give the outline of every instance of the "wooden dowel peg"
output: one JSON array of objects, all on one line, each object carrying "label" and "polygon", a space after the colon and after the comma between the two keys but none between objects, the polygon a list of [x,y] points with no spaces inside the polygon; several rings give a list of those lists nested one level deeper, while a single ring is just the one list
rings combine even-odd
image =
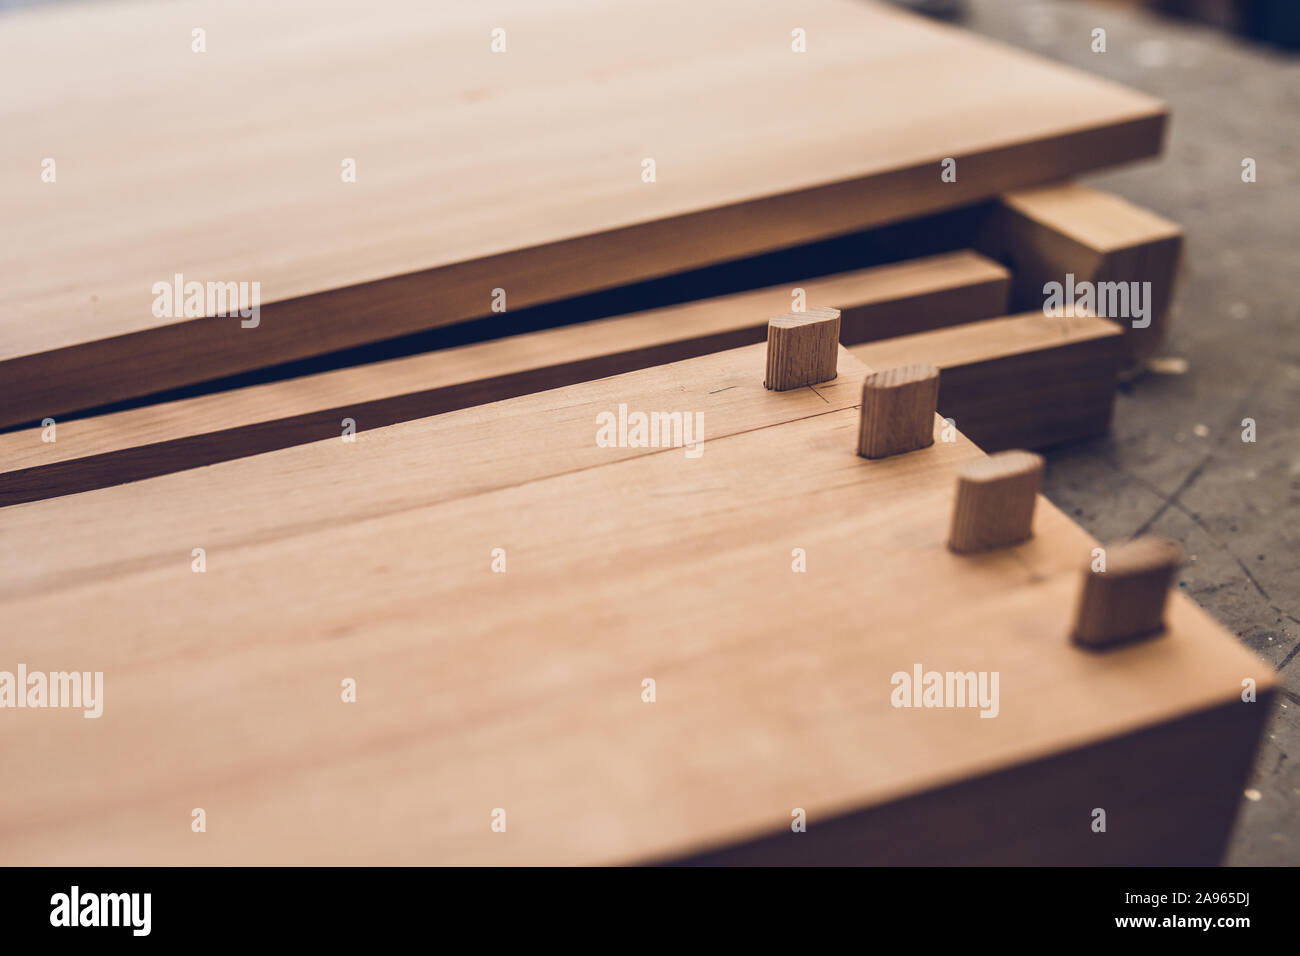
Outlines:
[{"label": "wooden dowel peg", "polygon": [[1026,540],[1031,536],[1033,515],[1043,472],[1043,458],[1031,452],[1016,450],[1003,452],[963,464],[958,471],[948,546],[954,552],[964,554],[1004,547]]},{"label": "wooden dowel peg", "polygon": [[1171,580],[1181,560],[1181,548],[1175,543],[1158,537],[1144,537],[1104,547],[1096,552],[1086,568],[1072,637],[1079,644],[1094,646],[1131,640],[1153,634],[1163,629],[1163,614]]},{"label": "wooden dowel peg", "polygon": [[831,308],[814,308],[806,311],[789,313],[769,320],[768,329],[766,374],[764,384],[766,388],[781,391],[832,380],[837,377],[837,369],[841,314],[839,310]]},{"label": "wooden dowel peg", "polygon": [[867,376],[863,384],[858,454],[869,459],[878,459],[927,447],[933,444],[939,384],[939,370],[929,364],[915,364],[873,373]]}]

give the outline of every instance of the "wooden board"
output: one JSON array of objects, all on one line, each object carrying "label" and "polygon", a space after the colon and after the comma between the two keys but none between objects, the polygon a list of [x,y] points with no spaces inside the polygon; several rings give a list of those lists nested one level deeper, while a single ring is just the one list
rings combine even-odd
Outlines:
[{"label": "wooden board", "polygon": [[1016,309],[1043,309],[1045,283],[1065,283],[1069,273],[1077,283],[1149,283],[1149,314],[1143,317],[1116,317],[1116,323],[1125,331],[1126,366],[1138,370],[1158,349],[1168,332],[1167,318],[1183,243],[1183,231],[1178,225],[1123,198],[1077,184],[1069,183],[1012,191],[993,205],[976,241],[980,248],[1011,267],[1014,274],[1013,299]]},{"label": "wooden board", "polygon": [[[0,54],[9,75],[41,80],[0,84],[0,203],[7,227],[0,243],[0,426],[26,422],[211,378],[490,314],[496,288],[517,308],[900,220],[1159,151],[1166,109],[1151,97],[890,7],[854,0],[664,0],[636,4],[588,0],[446,4],[404,0],[362,6],[337,0],[195,0],[176,4],[137,2],[19,12],[7,19]],[[178,275],[198,283],[259,283],[262,311],[256,329],[233,319],[156,316],[154,286]],[[943,159],[958,160],[956,182],[940,181]],[[506,30],[506,53],[490,52],[495,28]],[[806,31],[807,53],[792,52],[794,30]],[[655,161],[655,182],[643,182],[643,159]],[[343,163],[356,161],[356,182],[343,182]],[[204,30],[205,53],[192,51],[196,29]],[[43,181],[44,160],[54,160],[55,181]]]},{"label": "wooden board", "polygon": [[344,418],[364,430],[765,340],[767,319],[792,308],[794,288],[802,289],[807,305],[841,308],[843,341],[858,342],[980,319],[1005,311],[1011,278],[1004,268],[978,253],[959,251],[669,307],[514,336],[503,339],[96,416],[57,422],[53,432],[41,426],[0,434],[0,506],[83,491],[342,435]]},{"label": "wooden board", "polygon": [[[855,455],[858,386],[866,369],[842,351],[837,381],[784,393],[763,389],[764,347],[750,347],[364,433],[354,445],[326,442],[0,512],[5,659],[40,669],[104,670],[104,715],[14,709],[0,721],[7,784],[0,792],[0,856],[13,863],[602,863],[709,858],[728,851],[779,861],[811,834],[819,863],[922,859],[949,845],[949,859],[985,860],[1053,851],[1055,859],[1135,863],[1168,846],[1202,862],[1220,846],[1266,704],[1240,704],[1241,679],[1256,678],[1266,702],[1274,681],[1266,666],[1176,592],[1163,638],[1100,654],[1069,644],[1069,606],[1094,541],[1042,499],[1032,540],[1011,550],[960,558],[944,547],[955,468],[981,453],[965,438],[873,463]],[[893,709],[891,675],[917,663],[929,669],[999,671],[1002,691],[996,720],[967,709]],[[624,403],[632,410],[703,412],[706,447],[693,459],[683,449],[601,448],[594,442],[597,416]],[[1097,803],[1117,810],[1105,838],[1088,830]],[[807,811],[809,834],[790,833],[794,808]],[[206,572],[191,572],[192,548],[206,547]],[[895,830],[860,826],[892,810]],[[491,571],[492,548],[506,549],[506,573]],[[792,549],[804,549],[808,571],[792,572]],[[356,703],[340,700],[343,680],[356,680]],[[192,809],[206,811],[206,832],[191,831]],[[494,810],[506,810],[507,831],[492,831]],[[643,702],[644,679],[656,680],[656,702]]]},{"label": "wooden board", "polygon": [[[631,408],[664,408],[668,399],[706,412],[708,441],[832,409],[856,406],[855,388],[821,386],[789,392],[786,402],[756,401],[747,389],[750,352],[732,350],[677,363],[359,433],[352,444],[338,438],[52,501],[16,505],[0,511],[0,535],[48,543],[39,560],[17,548],[0,549],[0,597],[55,591],[132,570],[165,567],[174,562],[176,541],[194,539],[184,552],[186,568],[191,548],[226,549],[344,522],[359,521],[464,497],[648,452],[644,449],[595,447],[594,411],[626,403]],[[307,481],[321,493],[299,494],[288,490]],[[164,480],[173,493],[160,497],[156,492]],[[110,548],[86,547],[88,542],[102,542]],[[534,427],[541,420],[553,427],[544,430]],[[71,533],[51,536],[57,526]],[[849,368],[862,368],[850,357]]]},{"label": "wooden board", "polygon": [[1109,429],[1118,373],[1126,354],[1124,332],[1114,321],[1090,316],[1047,317],[1040,311],[996,318],[852,347],[850,352],[871,367],[886,368],[925,362],[941,369],[939,414],[954,420],[963,433],[987,452],[1016,448],[1042,448],[1101,435]]}]

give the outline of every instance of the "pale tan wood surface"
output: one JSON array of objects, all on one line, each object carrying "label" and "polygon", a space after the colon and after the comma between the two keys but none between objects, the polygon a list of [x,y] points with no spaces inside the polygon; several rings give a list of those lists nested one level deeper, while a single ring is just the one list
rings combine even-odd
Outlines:
[{"label": "pale tan wood surface", "polygon": [[698,411],[704,415],[706,450],[714,439],[813,414],[856,406],[865,367],[841,351],[842,378],[778,395],[763,388],[761,371],[754,391],[747,366],[753,353],[763,357],[762,344],[676,363],[359,433],[352,444],[337,438],[167,476],[171,483],[160,485],[161,478],[69,496],[58,501],[25,503],[0,510],[0,533],[8,540],[45,542],[39,555],[18,547],[0,549],[0,597],[36,590],[54,591],[127,570],[166,567],[175,562],[176,541],[193,539],[182,555],[187,568],[192,547],[228,549],[347,522],[387,515],[654,451],[646,448],[602,448],[595,446],[596,415],[625,403],[631,411]]},{"label": "pale tan wood surface", "polygon": [[1058,318],[1044,316],[1040,311],[988,318],[945,330],[940,334],[921,333],[849,347],[852,352],[877,368],[919,361],[923,353],[933,357],[927,360],[941,368],[971,364],[996,356],[1013,356],[1078,342],[1114,338],[1117,333],[1114,324],[1092,316],[1077,316]]},{"label": "pale tan wood surface", "polygon": [[761,341],[769,318],[791,309],[798,288],[809,305],[840,308],[844,341],[861,342],[912,331],[982,319],[1005,312],[1010,281],[1007,270],[982,255],[961,250],[912,260],[519,335],[387,361],[309,375],[86,418],[57,421],[53,442],[44,441],[45,429],[36,427],[0,434],[0,505],[81,491],[342,435],[342,419],[351,417],[360,431]]},{"label": "pale tan wood surface", "polygon": [[[1260,733],[1268,718],[1270,691],[1249,707],[1237,700],[1150,729],[1071,750],[898,801],[857,810],[821,822],[800,834],[779,832],[688,859],[696,865],[759,865],[1004,866],[1215,866],[1221,864]],[[1096,806],[1106,809],[1109,821],[1124,820],[1123,840],[1112,839],[1091,830]]]},{"label": "pale tan wood surface", "polygon": [[999,197],[1001,204],[1036,222],[1059,227],[1068,225],[1068,235],[1097,252],[1110,252],[1136,245],[1154,243],[1181,235],[1181,227],[1162,216],[1116,195],[1075,183],[1062,183],[1011,191]]},{"label": "pale tan wood surface", "polygon": [[[172,4],[138,2],[21,12],[7,20],[0,53],[9,82],[0,84],[0,201],[8,226],[0,254],[0,370],[7,379],[0,424],[12,424],[488,314],[496,287],[518,308],[966,204],[1007,190],[1157,153],[1165,125],[1165,106],[1148,96],[887,6],[855,0],[744,0],[611,3],[600,0],[450,4],[400,0],[360,6],[335,0],[197,0]],[[229,319],[155,318],[151,286],[178,273],[193,281],[260,281],[263,312],[256,330]],[[951,156],[959,163],[956,182],[940,181],[940,161]],[[491,53],[491,30],[506,29],[507,53]],[[206,29],[207,52],[191,52],[191,30]],[[807,31],[807,53],[791,52],[795,28]],[[341,181],[341,163],[356,159],[357,182]],[[41,181],[44,158],[57,162],[57,182]],[[655,183],[641,180],[646,158],[656,161]]]},{"label": "pale tan wood surface", "polygon": [[1011,191],[998,198],[980,232],[979,247],[1014,267],[1013,298],[1017,309],[1043,308],[1045,283],[1065,283],[1067,273],[1073,274],[1077,283],[1150,283],[1149,326],[1133,328],[1133,317],[1115,317],[1116,324],[1125,331],[1125,346],[1130,367],[1140,368],[1159,348],[1168,332],[1167,318],[1183,243],[1182,227],[1157,214],[1116,196],[1071,182]]},{"label": "pale tan wood surface", "polygon": [[923,361],[941,368],[939,411],[986,451],[1044,447],[1103,434],[1109,427],[1117,375],[1125,354],[1122,329],[1108,320],[1082,315],[1065,318],[1046,318],[1041,311],[985,320],[935,332],[912,335],[851,347],[853,354],[873,367],[884,368]]},{"label": "pale tan wood surface", "polygon": [[[105,716],[87,721],[77,712],[8,711],[0,725],[7,783],[0,793],[0,856],[13,863],[575,863],[677,858],[788,830],[795,806],[816,821],[1183,717],[1235,699],[1246,675],[1273,686],[1265,666],[1180,595],[1172,595],[1167,636],[1103,655],[1068,642],[1078,563],[1095,542],[1044,500],[1030,542],[985,556],[957,557],[945,547],[956,468],[981,454],[964,438],[879,462],[858,458],[855,360],[842,353],[839,385],[779,393],[763,389],[763,345],[384,429],[349,448],[330,442],[0,512],[9,583],[17,551],[44,571],[3,595],[5,659],[45,668],[104,670]],[[909,711],[890,707],[891,674],[917,663],[938,670],[999,670],[1000,716],[981,720],[972,709]],[[621,401],[646,410],[705,410],[705,451],[595,448],[593,410]],[[207,573],[190,572],[190,548],[208,544]],[[507,549],[508,572],[491,573],[491,548]],[[190,832],[193,807],[207,810],[207,833]],[[340,702],[340,681],[357,680],[357,703]],[[807,573],[791,572],[792,548],[806,550]],[[491,832],[493,809],[508,811],[507,833]],[[642,703],[642,679],[657,680],[657,702]]]}]

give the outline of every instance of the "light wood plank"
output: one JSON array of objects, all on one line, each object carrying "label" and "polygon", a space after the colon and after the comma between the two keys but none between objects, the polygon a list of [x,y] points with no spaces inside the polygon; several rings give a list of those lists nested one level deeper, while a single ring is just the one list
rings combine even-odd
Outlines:
[{"label": "light wood plank", "polygon": [[403,358],[236,389],[92,417],[56,422],[51,442],[44,427],[0,433],[0,506],[68,494],[343,435],[344,418],[365,430],[762,341],[768,318],[790,310],[800,289],[808,306],[831,306],[842,310],[842,340],[852,343],[985,318],[1005,312],[1010,281],[1007,270],[986,257],[964,250],[536,332]]},{"label": "light wood plank", "polygon": [[1065,284],[1067,274],[1073,274],[1075,283],[1150,283],[1146,316],[1114,316],[1117,325],[1124,329],[1128,371],[1138,371],[1160,346],[1168,332],[1167,318],[1183,243],[1183,231],[1177,224],[1120,197],[1071,182],[1012,191],[1002,196],[992,208],[976,241],[981,249],[1012,266],[1014,273],[1013,298],[1016,309],[1042,309],[1045,300],[1044,285],[1053,282]]},{"label": "light wood plank", "polygon": [[883,368],[925,362],[941,368],[939,414],[955,421],[957,427],[987,452],[1019,448],[1041,448],[1104,434],[1110,423],[1117,374],[1124,358],[1123,331],[1108,320],[1083,315],[1060,319],[1043,316],[1042,310],[851,347],[853,354],[872,367]]},{"label": "light wood plank", "polygon": [[[1046,501],[1039,501],[1032,540],[986,556],[957,557],[945,545],[956,469],[981,455],[965,438],[873,463],[855,455],[858,409],[826,404],[814,390],[765,391],[763,345],[392,428],[392,442],[331,466],[313,445],[57,501],[15,506],[0,517],[31,563],[51,568],[76,544],[113,569],[4,595],[5,654],[34,668],[104,670],[106,711],[97,722],[69,712],[9,711],[0,725],[8,785],[0,791],[0,854],[13,863],[608,863],[691,857],[789,833],[792,808],[805,808],[813,827],[900,800],[938,800],[928,818],[941,833],[970,806],[939,791],[1094,747],[1107,747],[1104,769],[1122,781],[1137,829],[1225,830],[1222,796],[1165,789],[1203,758],[1152,734],[1237,701],[1243,676],[1273,687],[1268,668],[1178,593],[1171,596],[1166,637],[1101,655],[1068,641],[1078,561],[1095,543]],[[711,395],[737,393],[769,419],[710,440],[702,456],[592,446],[592,401],[664,402],[689,410]],[[999,671],[1002,690],[995,720],[964,708],[916,710],[891,707],[891,675],[917,664],[936,670]],[[1034,776],[1031,788],[1054,828],[1086,831],[1089,793],[1060,789],[1070,778]],[[1251,726],[1230,729],[1219,712],[1202,734],[1217,756],[1249,750]],[[191,573],[187,556],[196,527],[242,530],[209,552],[206,574]],[[173,557],[143,566],[132,558],[132,539],[147,528]],[[305,501],[335,519],[281,527],[278,511]],[[1124,860],[1149,842],[1094,839],[1092,855]],[[962,837],[967,858],[1007,854],[1006,845],[982,846],[979,828]],[[90,499],[107,523],[83,529],[67,511]],[[404,473],[406,487],[373,488],[366,473]],[[889,849],[907,858],[907,845],[925,832],[892,831]],[[261,515],[229,514],[233,494],[260,503]],[[190,832],[191,808],[207,809],[207,833]],[[507,549],[507,573],[490,571],[491,548]],[[340,702],[342,679],[357,680],[357,703]],[[491,832],[493,808],[507,810],[507,832]],[[806,551],[807,573],[792,572],[792,548]],[[348,503],[366,496],[384,506],[369,513]],[[656,702],[643,703],[643,679],[656,680]]]},{"label": "light wood plank", "polygon": [[[0,425],[10,425],[489,314],[495,288],[518,308],[961,206],[1013,188],[1153,155],[1161,146],[1166,108],[1150,96],[884,5],[853,0],[665,0],[649,3],[567,0],[542,6],[523,0],[463,5],[394,0],[364,7],[341,0],[205,0],[163,5],[144,1],[19,12],[0,36],[0,60],[13,77],[40,76],[41,83],[0,83],[0,202],[8,225],[0,252],[0,372],[6,383]],[[155,317],[153,285],[179,273],[192,282],[260,282],[262,311],[257,329],[231,319]],[[940,161],[951,156],[960,164],[956,182],[940,181]],[[491,53],[491,30],[507,31],[507,53]],[[791,52],[793,29],[807,31],[807,53]],[[195,27],[207,30],[207,52],[190,49]],[[344,160],[356,159],[356,183],[341,181]],[[41,181],[45,158],[56,161],[57,181]],[[656,182],[641,179],[646,158],[656,161]]]},{"label": "light wood plank", "polygon": [[[866,367],[841,350],[840,379],[783,393],[772,392],[750,379],[748,363],[757,345],[626,374],[358,433],[351,444],[338,438],[52,501],[19,504],[0,511],[0,534],[18,540],[45,541],[40,561],[20,548],[0,549],[0,596],[59,590],[129,571],[175,565],[177,541],[188,541],[179,556],[187,569],[192,548],[232,549],[348,522],[396,514],[653,451],[646,448],[596,446],[596,415],[624,404],[632,411],[694,410],[703,414],[705,448],[717,439],[799,417],[856,406]],[[305,481],[317,490],[312,494],[297,494]]]}]

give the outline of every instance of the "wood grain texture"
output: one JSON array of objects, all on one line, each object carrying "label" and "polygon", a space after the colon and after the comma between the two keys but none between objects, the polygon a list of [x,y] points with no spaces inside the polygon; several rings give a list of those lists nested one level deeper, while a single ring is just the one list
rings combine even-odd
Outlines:
[{"label": "wood grain texture", "polygon": [[767,331],[767,360],[764,384],[766,388],[782,391],[827,381],[836,377],[836,362],[840,346],[841,313],[835,308],[818,307],[799,312],[787,313],[769,320]]},{"label": "wood grain texture", "polygon": [[[804,834],[776,833],[678,861],[689,865],[1063,866],[1216,866],[1221,864],[1254,752],[1273,702],[1261,697],[1259,706],[1244,706],[1238,701],[1154,727],[912,796],[818,820]],[[1107,839],[1091,830],[1092,808],[1106,808],[1109,821],[1125,820],[1124,839]]]},{"label": "wood grain texture", "polygon": [[[519,308],[967,204],[1010,189],[1153,155],[1161,148],[1166,108],[1149,96],[883,5],[849,0],[738,0],[637,3],[567,0],[541,7],[526,0],[466,5],[393,0],[364,8],[337,0],[197,0],[182,4],[129,3],[20,12],[5,23],[0,59],[12,77],[41,76],[41,84],[0,83],[0,205],[10,226],[0,250],[0,371],[6,382],[0,425],[14,424],[490,314],[495,288]],[[154,316],[152,286],[179,273],[192,282],[260,282],[262,310],[256,329],[228,319]],[[940,161],[950,156],[960,163],[957,182],[940,181]],[[807,30],[808,52],[791,52],[793,27]],[[491,53],[491,30],[506,29],[507,53]],[[207,30],[207,52],[192,52],[191,30]],[[57,161],[57,181],[40,178],[45,157]],[[343,182],[342,165],[356,160],[356,182]],[[655,182],[642,181],[646,158],[655,162]]]},{"label": "wood grain texture", "polygon": [[1136,321],[1150,324],[1134,328],[1134,317],[1116,317],[1116,323],[1125,330],[1126,367],[1138,368],[1158,350],[1168,332],[1167,318],[1183,242],[1183,231],[1176,223],[1116,196],[1071,182],[1011,191],[994,204],[977,240],[978,247],[1012,266],[1015,275],[1013,298],[1016,309],[1042,309],[1046,282],[1064,283],[1068,272],[1074,275],[1076,283],[1150,283],[1149,315]]},{"label": "wood grain texture", "polygon": [[955,553],[973,553],[1007,546],[1027,539],[1032,532],[1033,514],[1043,474],[1042,456],[1022,451],[1006,451],[962,466],[958,471],[948,545]]},{"label": "wood grain texture", "polygon": [[[71,496],[57,501],[24,503],[0,511],[0,534],[19,540],[45,540],[51,546],[35,561],[17,549],[0,549],[0,598],[38,590],[52,593],[88,580],[102,580],[128,569],[166,568],[176,561],[175,542],[193,539],[192,547],[227,550],[345,523],[397,514],[656,451],[651,448],[597,446],[597,414],[626,405],[633,411],[695,410],[704,415],[706,450],[716,439],[827,411],[856,407],[865,365],[841,353],[842,379],[783,394],[762,388],[763,344],[734,350],[359,433],[351,444],[339,437],[166,476],[176,493],[158,498],[156,479]],[[309,481],[321,494],[303,495],[294,490]],[[749,363],[759,355],[759,373],[755,380]],[[123,522],[126,515],[147,515],[149,520]],[[108,550],[93,545],[112,541]]]},{"label": "wood grain texture", "polygon": [[939,391],[939,370],[928,364],[914,364],[884,369],[867,375],[863,383],[858,448],[858,455],[873,459],[884,458],[928,447],[934,440],[934,419]]},{"label": "wood grain texture", "polygon": [[[69,711],[10,710],[0,722],[7,785],[0,789],[0,856],[12,863],[607,863],[694,859],[789,836],[792,808],[806,809],[811,829],[897,805],[912,805],[911,828],[873,834],[874,847],[841,842],[839,857],[983,861],[1054,852],[1055,863],[1106,856],[1150,862],[1176,820],[1200,855],[1232,816],[1220,789],[1167,788],[1194,780],[1188,753],[1163,731],[1205,713],[1213,753],[1246,762],[1259,707],[1236,703],[1242,676],[1256,677],[1264,700],[1275,683],[1266,666],[1180,595],[1172,596],[1166,637],[1097,655],[1068,641],[1078,564],[1095,542],[1046,501],[1039,501],[1032,540],[995,553],[959,558],[944,546],[955,470],[982,453],[964,438],[876,462],[855,455],[857,383],[866,370],[842,353],[838,384],[778,393],[763,389],[764,346],[757,346],[365,433],[355,446],[322,443],[0,512],[5,572],[3,658],[36,669],[104,670],[105,712],[97,721]],[[919,663],[941,670],[1000,671],[1003,690],[996,720],[961,707],[920,711],[891,707],[891,675]],[[704,410],[706,450],[597,447],[594,414],[621,401],[633,409]],[[985,841],[980,826],[958,833],[1009,780],[1037,797],[1039,828],[1015,845]],[[1116,793],[1155,829],[1077,853],[1089,806]],[[191,548],[207,545],[207,572],[191,572]],[[870,607],[870,634],[842,625]],[[207,833],[191,832],[191,808],[207,810]],[[340,681],[357,681],[357,703],[340,702]],[[494,808],[508,812],[507,832],[491,831]],[[507,554],[507,572],[492,573],[492,550]],[[794,548],[806,552],[807,572],[791,571]],[[1001,837],[1008,825],[995,811],[988,833]],[[646,678],[656,681],[656,702],[643,702]],[[1221,784],[1238,767],[1215,765]],[[1071,765],[1105,771],[1080,778]]]},{"label": "wood grain texture", "polygon": [[1098,566],[1096,557],[1090,557],[1083,570],[1083,582],[1078,599],[1073,639],[1083,645],[1098,646],[1145,637],[1158,633],[1163,627],[1163,617],[1170,583],[1182,559],[1181,548],[1177,543],[1151,535],[1109,545],[1104,548],[1105,565]]},{"label": "wood grain texture", "polygon": [[839,308],[844,341],[864,342],[896,334],[986,318],[1005,311],[1010,280],[1007,270],[985,257],[965,250],[657,309],[518,335],[496,340],[96,416],[57,422],[53,442],[45,441],[45,429],[36,427],[0,434],[0,505],[70,494],[340,436],[345,417],[365,430],[763,341],[766,317],[790,309],[795,288],[801,290],[808,305]]},{"label": "wood grain texture", "polygon": [[941,369],[939,412],[987,452],[1017,448],[1042,448],[1103,434],[1109,429],[1117,374],[1124,357],[1123,332],[1109,320],[1084,315],[1065,319],[1046,318],[1041,311],[991,319],[933,333],[923,333],[852,347],[852,353],[870,366],[880,368],[926,361]]}]

